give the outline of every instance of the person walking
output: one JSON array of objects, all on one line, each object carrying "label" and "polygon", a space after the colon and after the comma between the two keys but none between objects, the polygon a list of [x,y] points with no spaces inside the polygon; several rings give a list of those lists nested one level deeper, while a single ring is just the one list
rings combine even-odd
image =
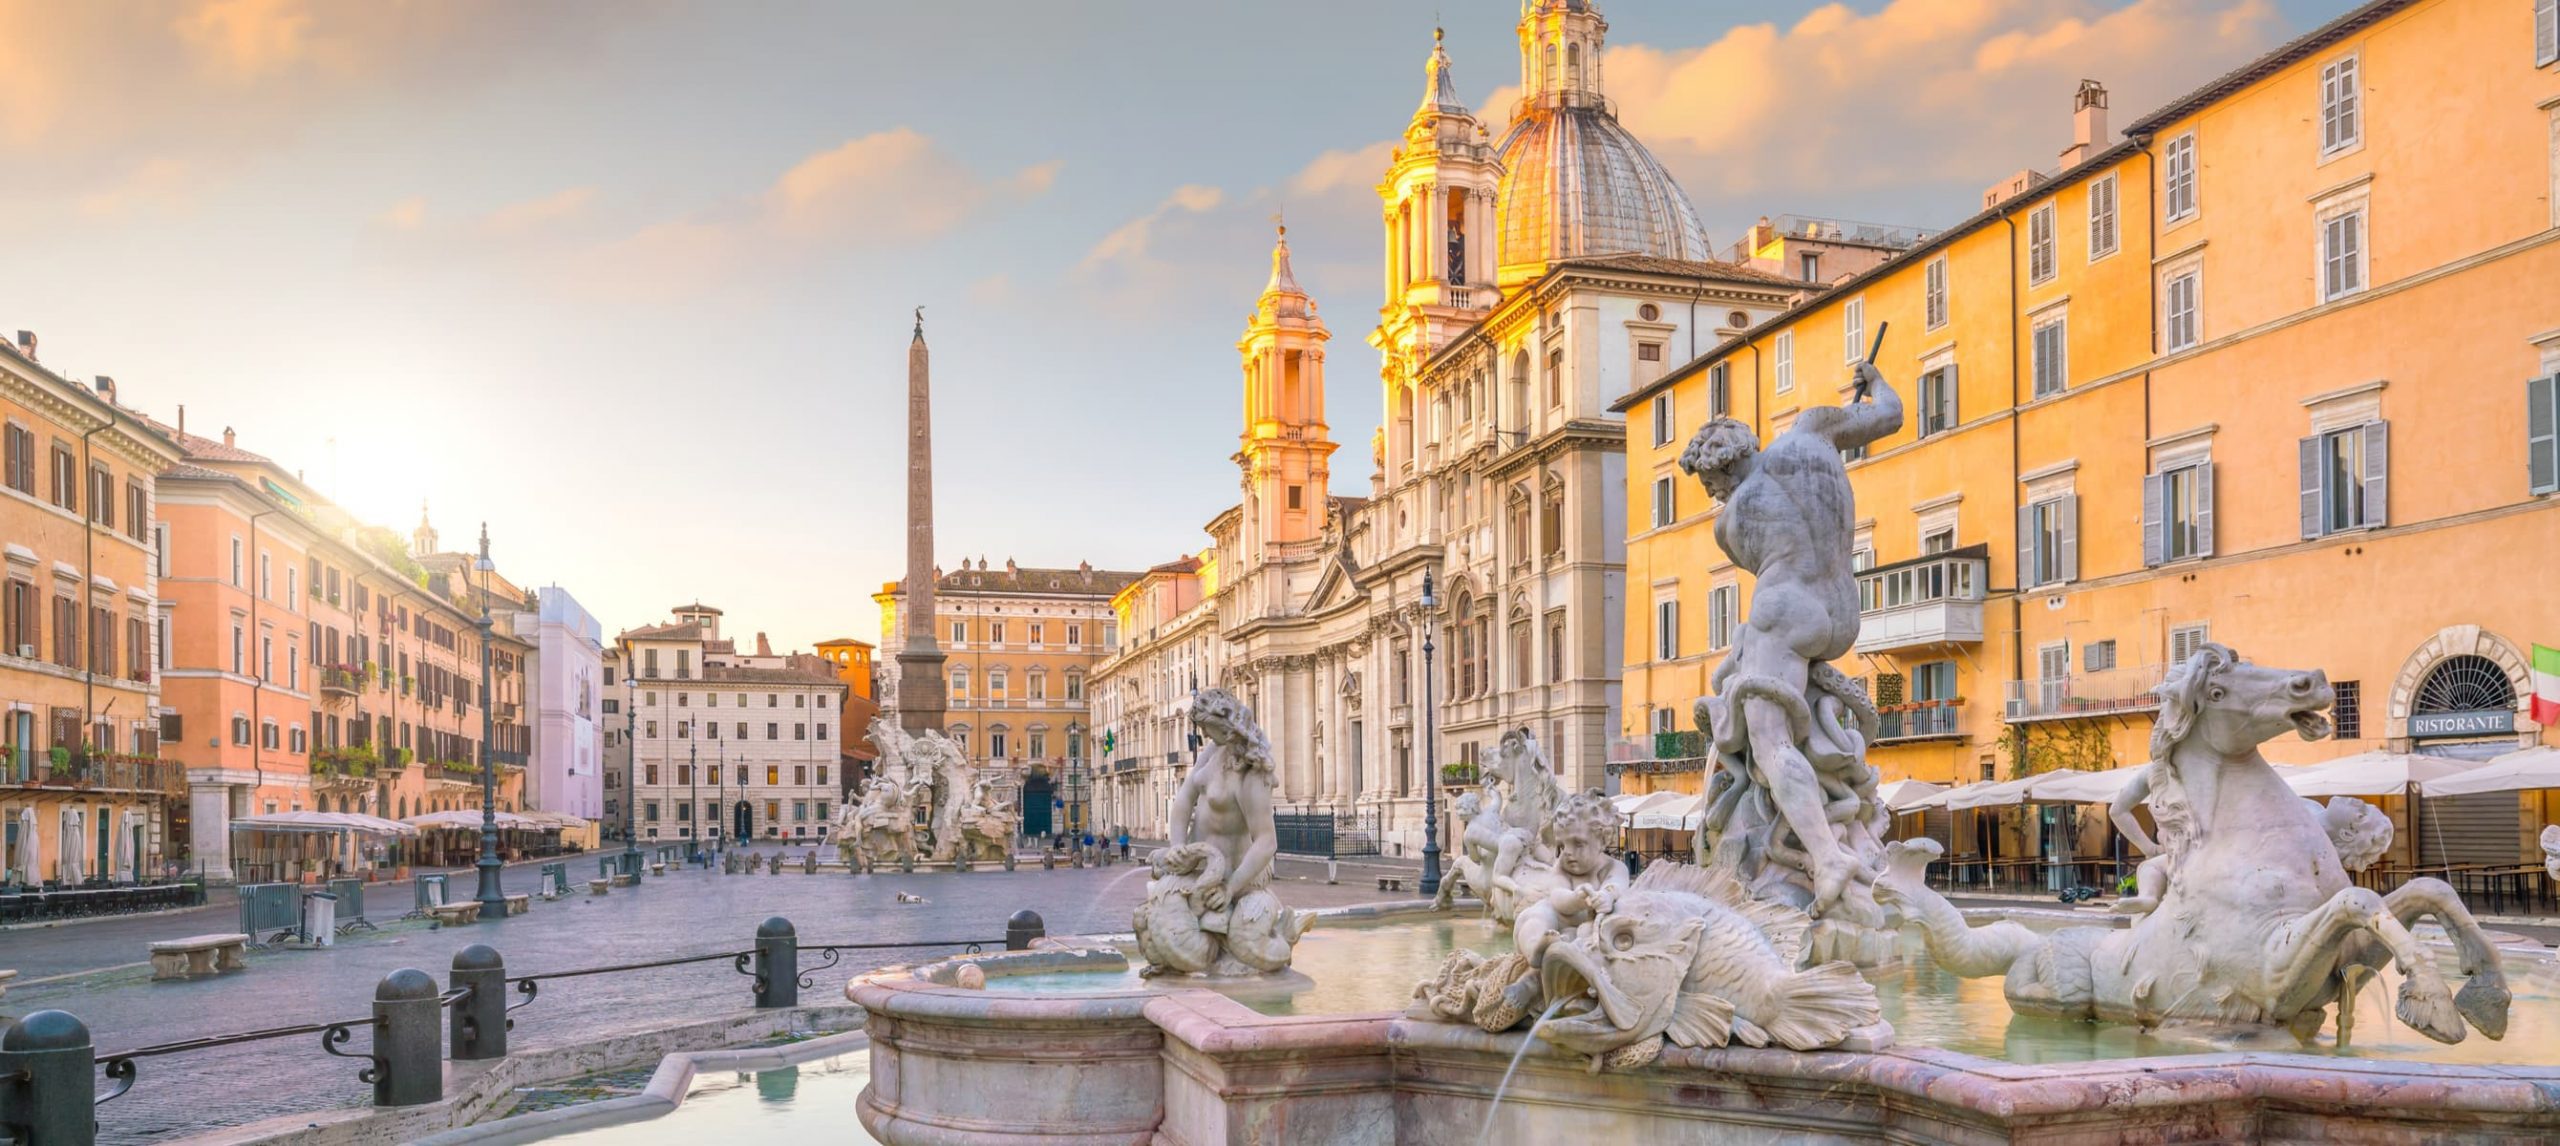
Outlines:
[{"label": "person walking", "polygon": [[1117,838],[1118,851],[1121,858],[1125,860],[1130,857],[1130,837],[1127,830],[1124,826],[1119,832]]}]

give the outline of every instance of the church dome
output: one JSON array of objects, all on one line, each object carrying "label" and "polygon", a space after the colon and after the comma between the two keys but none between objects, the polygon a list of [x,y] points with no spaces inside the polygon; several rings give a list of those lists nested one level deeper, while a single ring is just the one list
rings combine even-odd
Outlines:
[{"label": "church dome", "polygon": [[1657,159],[1598,101],[1548,99],[1525,101],[1497,148],[1503,171],[1496,196],[1500,266],[1508,268],[1582,255],[1637,253],[1699,262],[1712,257],[1708,240],[1691,202]]}]

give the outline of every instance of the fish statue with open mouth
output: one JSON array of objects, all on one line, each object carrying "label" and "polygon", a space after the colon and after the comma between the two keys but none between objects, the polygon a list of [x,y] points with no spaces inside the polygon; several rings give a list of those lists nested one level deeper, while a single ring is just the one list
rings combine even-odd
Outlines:
[{"label": "fish statue with open mouth", "polygon": [[1887,1038],[1875,988],[1846,960],[1798,969],[1810,918],[1795,908],[1750,898],[1732,876],[1718,869],[1668,863],[1652,865],[1628,887],[1606,892],[1593,920],[1546,946],[1538,973],[1545,1000],[1568,1000],[1532,1034],[1566,1053],[1590,1056],[1591,1071],[1632,1069],[1653,1062],[1667,1042],[1685,1047],[1779,1046],[1804,1052],[1840,1046],[1858,1034],[1869,1048]]}]

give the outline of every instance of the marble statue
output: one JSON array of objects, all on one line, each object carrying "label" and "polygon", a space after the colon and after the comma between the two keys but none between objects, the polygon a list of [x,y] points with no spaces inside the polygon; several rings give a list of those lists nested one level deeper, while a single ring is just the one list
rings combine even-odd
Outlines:
[{"label": "marble statue", "polygon": [[878,870],[884,861],[911,867],[916,853],[914,803],[917,794],[930,783],[929,777],[914,773],[907,762],[908,737],[892,721],[876,717],[869,724],[871,739],[880,752],[879,763],[857,802],[846,806],[839,814],[834,833],[846,861],[857,870]]},{"label": "marble statue", "polygon": [[928,730],[908,737],[903,745],[907,759],[917,771],[919,785],[938,780],[943,793],[930,827],[931,858],[954,865],[955,870],[968,870],[975,862],[1009,861],[1013,836],[1014,812],[996,790],[997,777],[980,774],[957,744],[939,731]]},{"label": "marble statue", "polygon": [[1803,968],[1804,946],[1813,921],[1804,911],[1775,900],[1754,899],[1729,870],[1672,863],[1654,864],[1633,881],[1607,849],[1618,819],[1603,793],[1593,790],[1567,797],[1552,815],[1553,860],[1524,863],[1513,952],[1491,957],[1464,950],[1452,953],[1432,980],[1417,986],[1409,1018],[1471,1023],[1490,1032],[1512,1029],[1540,1015],[1531,1032],[1559,1051],[1589,1058],[1591,1070],[1629,1069],[1650,1063],[1666,1044],[1694,1047],[1738,1044],[1808,1050],[1840,1046],[1858,1035],[1872,1048],[1888,1037],[1875,990],[1848,961]]},{"label": "marble statue", "polygon": [[[2395,1009],[2403,1023],[2446,1044],[2465,1038],[2465,1024],[2494,1039],[2503,1036],[2510,997],[2499,955],[2450,886],[2437,879],[2415,878],[2386,896],[2352,884],[2340,845],[2367,861],[2388,845],[2388,820],[2357,802],[2324,808],[2296,796],[2260,754],[2260,743],[2291,730],[2310,740],[2326,736],[2334,694],[2323,674],[2250,665],[2223,646],[2207,644],[2164,680],[2150,745],[2155,765],[2184,802],[2185,827],[2162,844],[2170,858],[2151,907],[2129,928],[2075,927],[2040,934],[2008,920],[1975,927],[1925,882],[1925,866],[1941,849],[1931,840],[1891,844],[1879,894],[1918,924],[1938,966],[1963,978],[2001,976],[2012,1009],[2037,1016],[2140,1023],[2188,1022],[2279,1026],[2309,1044],[2335,1008],[2338,1043],[2351,1037],[2356,992],[2386,962],[2403,974]],[[2454,992],[2407,926],[2430,916],[2449,933],[2466,983]]]},{"label": "marble statue", "polygon": [[[1488,777],[1481,786],[1458,796],[1453,804],[1453,818],[1464,827],[1451,861],[1451,870],[1436,894],[1433,906],[1444,910],[1452,905],[1461,884],[1482,899],[1490,885],[1488,874],[1507,826],[1502,818],[1503,801],[1498,784]],[[1489,913],[1492,907],[1487,899],[1486,909]]]},{"label": "marble statue", "polygon": [[951,818],[954,830],[951,858],[961,871],[979,862],[1001,862],[1010,870],[1012,863],[1012,846],[1017,818],[1014,808],[997,790],[997,777],[978,773],[970,779],[968,789]]},{"label": "marble statue", "polygon": [[1145,975],[1185,974],[1230,977],[1285,971],[1296,943],[1313,919],[1282,904],[1270,885],[1278,843],[1273,811],[1273,750],[1250,710],[1224,690],[1212,688],[1195,693],[1190,714],[1204,745],[1172,803],[1168,845],[1150,858],[1152,877],[1133,919],[1137,943],[1148,964]]},{"label": "marble statue", "polygon": [[1763,450],[1749,425],[1719,417],[1698,431],[1678,461],[1724,506],[1714,526],[1718,546],[1755,580],[1748,616],[1697,705],[1698,727],[1709,737],[1715,762],[1698,843],[1698,862],[1732,875],[1751,896],[1804,909],[1817,921],[1807,946],[1815,962],[1840,957],[1871,968],[1895,958],[1895,938],[1873,893],[1891,816],[1876,797],[1877,774],[1863,756],[1879,720],[1870,700],[1831,662],[1851,651],[1859,630],[1859,596],[1851,557],[1856,518],[1842,454],[1895,432],[1904,422],[1900,398],[1871,363],[1855,369],[1858,397],[1841,406],[1808,407]]},{"label": "marble statue", "polygon": [[1485,885],[1476,885],[1494,919],[1507,924],[1513,922],[1525,899],[1520,885],[1524,868],[1555,863],[1554,817],[1563,797],[1562,787],[1535,736],[1522,727],[1504,733],[1484,771],[1488,785],[1499,781],[1506,794],[1501,813],[1503,829],[1496,838],[1494,855],[1484,864]]},{"label": "marble statue", "polygon": [[2545,826],[2539,837],[2540,845],[2545,857],[2547,875],[2556,880],[2560,880],[2560,824]]}]

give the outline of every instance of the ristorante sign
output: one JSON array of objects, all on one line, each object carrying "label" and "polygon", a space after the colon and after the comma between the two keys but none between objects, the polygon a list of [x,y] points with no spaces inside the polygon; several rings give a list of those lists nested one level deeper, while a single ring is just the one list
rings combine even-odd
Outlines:
[{"label": "ristorante sign", "polygon": [[2508,709],[2477,710],[2412,714],[2409,721],[2409,736],[2415,739],[2462,737],[2513,733],[2515,713]]}]

